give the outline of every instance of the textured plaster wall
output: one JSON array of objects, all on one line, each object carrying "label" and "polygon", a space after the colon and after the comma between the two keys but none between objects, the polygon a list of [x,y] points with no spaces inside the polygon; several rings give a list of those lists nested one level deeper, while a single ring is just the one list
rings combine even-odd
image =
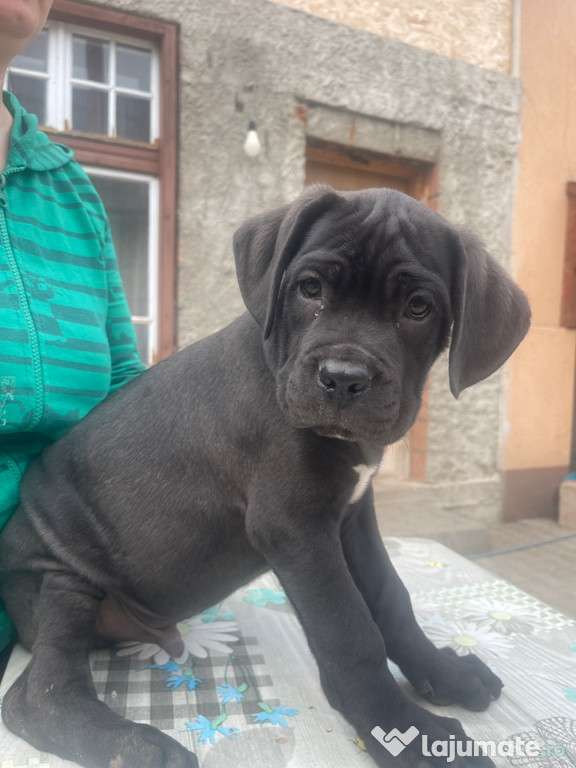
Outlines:
[{"label": "textured plaster wall", "polygon": [[572,409],[574,393],[575,332],[560,327],[567,209],[566,182],[576,180],[576,48],[574,42],[576,23],[576,6],[572,0],[558,0],[552,4],[543,4],[536,0],[524,0],[522,8],[522,77],[524,94],[522,105],[523,136],[520,148],[514,241],[517,264],[517,277],[530,297],[533,311],[533,328],[511,368],[511,434],[506,453],[506,467],[511,470],[528,470],[539,467],[569,467],[572,438]]},{"label": "textured plaster wall", "polygon": [[512,0],[409,0],[304,0],[275,0],[285,5],[391,38],[469,63],[507,73],[511,72],[512,46]]},{"label": "textured plaster wall", "polygon": [[[347,140],[346,121],[356,118],[356,144],[384,152],[395,151],[439,162],[439,209],[448,219],[474,227],[501,261],[508,260],[514,164],[519,135],[519,84],[510,77],[449,59],[414,47],[261,0],[163,0],[161,18],[181,24],[179,341],[182,346],[224,325],[243,309],[234,274],[231,244],[232,232],[248,215],[293,199],[304,185],[306,131],[323,138]],[[498,515],[501,432],[501,375],[497,375],[454,401],[449,392],[444,361],[433,372],[430,396],[428,479],[455,508],[465,507],[476,494],[491,499],[481,506],[486,517]],[[265,150],[255,160],[245,156],[242,147],[249,119],[257,122]],[[153,0],[110,0],[109,6],[157,16],[158,4]],[[297,104],[308,104],[309,127],[298,117]]]}]

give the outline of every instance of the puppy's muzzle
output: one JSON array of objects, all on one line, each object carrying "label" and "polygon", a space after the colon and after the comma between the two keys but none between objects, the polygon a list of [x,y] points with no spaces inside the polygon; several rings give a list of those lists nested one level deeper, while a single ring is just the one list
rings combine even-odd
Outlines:
[{"label": "puppy's muzzle", "polygon": [[340,407],[344,407],[352,402],[355,397],[368,391],[371,385],[373,375],[366,365],[345,360],[328,358],[320,361],[318,367],[318,383],[328,397]]}]

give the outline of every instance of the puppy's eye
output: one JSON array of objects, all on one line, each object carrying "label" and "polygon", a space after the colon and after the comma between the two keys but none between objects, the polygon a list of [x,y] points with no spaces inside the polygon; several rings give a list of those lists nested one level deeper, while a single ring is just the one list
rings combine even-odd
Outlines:
[{"label": "puppy's eye", "polygon": [[300,288],[302,293],[306,298],[313,299],[317,299],[322,297],[322,283],[316,278],[307,278],[300,283]]},{"label": "puppy's eye", "polygon": [[420,296],[414,296],[409,301],[405,311],[405,315],[414,319],[419,320],[423,319],[431,311],[431,305],[427,300]]}]

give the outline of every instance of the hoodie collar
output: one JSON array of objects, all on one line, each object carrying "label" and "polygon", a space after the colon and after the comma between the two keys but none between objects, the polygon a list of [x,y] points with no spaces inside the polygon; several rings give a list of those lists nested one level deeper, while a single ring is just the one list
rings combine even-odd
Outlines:
[{"label": "hoodie collar", "polygon": [[7,91],[3,91],[3,102],[13,117],[13,125],[11,134],[10,149],[5,170],[26,168],[36,171],[47,171],[62,167],[68,163],[73,157],[72,150],[65,146],[51,142],[45,134],[38,130],[38,121],[36,116],[26,112],[13,94]]}]

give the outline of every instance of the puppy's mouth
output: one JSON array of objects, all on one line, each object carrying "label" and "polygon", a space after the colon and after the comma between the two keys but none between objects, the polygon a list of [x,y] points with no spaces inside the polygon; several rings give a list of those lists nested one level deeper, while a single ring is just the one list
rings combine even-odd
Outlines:
[{"label": "puppy's mouth", "polygon": [[359,438],[351,430],[338,426],[318,426],[316,427],[312,427],[312,431],[322,437],[337,439],[345,441],[356,442]]},{"label": "puppy's mouth", "polygon": [[339,408],[323,397],[321,392],[313,391],[315,396],[302,399],[294,396],[294,392],[287,392],[281,406],[289,423],[296,429],[307,429],[322,437],[352,442],[371,441],[384,445],[390,442],[395,431],[398,413],[398,405],[396,401],[390,401],[383,403],[381,399],[376,397],[374,402],[370,403],[370,396],[365,398],[354,407]]},{"label": "puppy's mouth", "polygon": [[310,350],[303,354],[279,375],[277,392],[278,400],[288,422],[295,428],[311,430],[319,436],[353,442],[368,441],[386,445],[396,436],[401,408],[399,388],[386,368],[368,352],[351,345],[339,345]]},{"label": "puppy's mouth", "polygon": [[350,442],[369,441],[385,445],[391,442],[392,424],[383,420],[373,421],[368,424],[362,421],[355,423],[349,420],[345,423],[337,423],[329,421],[325,423],[319,423],[318,418],[319,414],[309,414],[305,416],[298,416],[288,406],[287,413],[288,421],[295,429],[308,429],[320,437]]}]

